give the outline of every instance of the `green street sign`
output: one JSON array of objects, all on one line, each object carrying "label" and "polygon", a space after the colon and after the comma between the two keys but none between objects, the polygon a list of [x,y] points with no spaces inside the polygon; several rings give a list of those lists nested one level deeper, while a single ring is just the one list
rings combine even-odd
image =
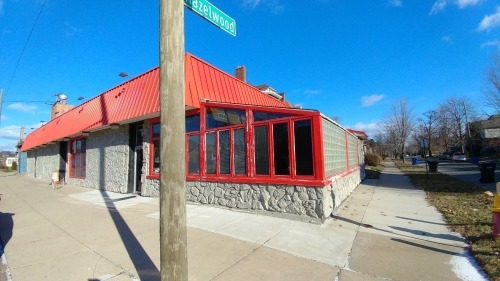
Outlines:
[{"label": "green street sign", "polygon": [[235,20],[230,17],[219,9],[209,2],[205,0],[184,0],[184,5],[210,22],[227,32],[233,36],[236,36],[236,24]]}]

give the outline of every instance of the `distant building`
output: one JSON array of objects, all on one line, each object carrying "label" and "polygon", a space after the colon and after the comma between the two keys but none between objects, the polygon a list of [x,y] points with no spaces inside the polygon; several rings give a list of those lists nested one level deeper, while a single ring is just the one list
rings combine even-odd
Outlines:
[{"label": "distant building", "polygon": [[12,162],[16,160],[15,155],[16,154],[8,151],[3,151],[1,152],[0,153],[0,167],[10,167],[12,166]]},{"label": "distant building", "polygon": [[487,120],[471,122],[471,131],[474,131],[477,135],[477,131],[479,131],[479,138],[483,146],[484,147],[488,147],[497,149],[497,152],[500,148],[500,114],[490,116]]}]

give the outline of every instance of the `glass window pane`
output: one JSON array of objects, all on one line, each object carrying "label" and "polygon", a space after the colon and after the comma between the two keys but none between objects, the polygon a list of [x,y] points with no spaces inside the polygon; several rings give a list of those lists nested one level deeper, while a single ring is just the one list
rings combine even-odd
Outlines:
[{"label": "glass window pane", "polygon": [[242,124],[246,123],[246,119],[245,110],[234,109],[216,108],[207,108],[206,117],[206,129],[210,129],[233,125]]},{"label": "glass window pane", "polygon": [[192,132],[199,131],[200,123],[200,115],[192,115],[194,116],[190,116],[186,117],[185,122],[185,123],[186,129],[185,127],[186,132]]},{"label": "glass window pane", "polygon": [[298,175],[313,175],[313,154],[312,145],[311,124],[311,120],[302,120],[294,123],[295,149],[296,173]]},{"label": "glass window pane", "polygon": [[188,173],[193,174],[199,174],[199,135],[192,135],[188,137]]},{"label": "glass window pane", "polygon": [[235,170],[235,174],[246,174],[246,147],[245,130],[243,127],[242,129],[238,129],[234,130],[234,156]]},{"label": "glass window pane", "polygon": [[160,141],[158,140],[154,140],[153,143],[154,148],[153,157],[153,172],[158,173],[160,172]]},{"label": "glass window pane", "polygon": [[256,174],[261,175],[269,175],[269,165],[268,142],[268,133],[267,126],[255,126],[255,158]]},{"label": "glass window pane", "polygon": [[153,125],[153,137],[160,137],[160,123],[156,123],[154,124]]},{"label": "glass window pane", "polygon": [[216,138],[215,137],[215,133],[211,132],[210,133],[206,133],[206,173],[209,174],[215,174],[216,172],[216,149],[215,142]]},{"label": "glass window pane", "polygon": [[219,134],[219,173],[222,174],[230,174],[230,164],[231,166],[230,157],[230,145],[229,132],[230,131],[226,130],[224,131],[220,131]]},{"label": "glass window pane", "polygon": [[290,175],[289,162],[289,152],[288,129],[288,124],[286,123],[273,124],[273,137],[274,141],[273,145],[274,149],[274,171],[275,175]]},{"label": "glass window pane", "polygon": [[269,112],[253,111],[253,118],[255,122],[260,121],[270,120],[275,119],[287,117],[292,116],[291,114],[277,113],[273,112]]}]

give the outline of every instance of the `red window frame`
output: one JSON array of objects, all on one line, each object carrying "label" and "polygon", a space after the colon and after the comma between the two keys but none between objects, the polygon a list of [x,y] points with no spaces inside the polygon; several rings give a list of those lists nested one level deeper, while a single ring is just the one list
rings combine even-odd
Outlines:
[{"label": "red window frame", "polygon": [[[211,102],[202,102],[199,110],[186,111],[186,116],[200,113],[200,130],[186,133],[184,146],[189,147],[189,137],[195,135],[199,136],[199,173],[189,173],[188,161],[189,161],[188,149],[186,149],[186,179],[194,181],[202,180],[228,182],[251,183],[296,184],[307,186],[317,186],[324,185],[326,181],[324,174],[324,162],[316,160],[322,159],[323,144],[321,134],[321,117],[320,112],[286,108],[274,108],[258,106],[241,105]],[[268,128],[268,149],[272,144],[272,124],[286,123],[288,130],[288,146],[290,171],[290,175],[275,175],[274,168],[273,150],[268,154],[270,171],[269,175],[256,175],[254,131],[255,126],[267,124]],[[294,122],[310,120],[311,128],[312,171],[312,175],[296,175],[295,150]],[[206,129],[206,111],[211,107],[245,110],[246,122],[242,124]],[[235,155],[234,130],[244,129],[246,143],[245,147],[246,161],[245,165],[246,174],[235,174]],[[219,132],[227,130],[230,132],[230,174],[220,174]],[[212,132],[216,134],[215,146],[216,156],[216,174],[206,174],[206,134]],[[154,142],[160,138],[153,138],[152,130],[155,123],[159,123],[159,117],[150,120],[150,165],[148,178],[159,179],[159,173],[153,172]],[[255,122],[253,120],[253,111],[260,111],[274,113],[290,114],[291,116]]]},{"label": "red window frame", "polygon": [[[269,167],[269,175],[256,174],[255,170],[255,177],[260,178],[279,178],[302,179],[313,179],[317,178],[318,169],[315,164],[316,163],[315,146],[314,123],[312,117],[296,116],[298,117],[289,117],[253,122],[252,126],[252,130],[255,131],[255,127],[266,126],[268,135],[268,155],[269,159],[268,163]],[[312,175],[297,175],[296,172],[297,168],[295,148],[295,129],[294,124],[299,121],[303,121],[305,120],[310,120],[311,127],[312,159],[313,166]],[[277,175],[275,169],[274,135],[273,131],[276,124],[287,124],[288,144],[288,151],[289,175]],[[256,159],[254,155],[253,162],[256,163]],[[254,164],[254,169],[257,169]]]},{"label": "red window frame", "polygon": [[[86,176],[86,138],[78,138],[70,140],[69,146],[69,154],[70,158],[69,165],[69,178],[75,178],[84,179]],[[80,148],[77,152],[77,143],[80,142]],[[78,159],[78,164],[75,163]]]}]

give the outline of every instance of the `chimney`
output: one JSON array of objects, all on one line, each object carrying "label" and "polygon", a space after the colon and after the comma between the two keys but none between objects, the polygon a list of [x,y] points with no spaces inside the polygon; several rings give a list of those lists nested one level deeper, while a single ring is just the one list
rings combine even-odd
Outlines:
[{"label": "chimney", "polygon": [[235,77],[238,79],[244,82],[246,82],[246,67],[244,66],[239,66],[236,68]]},{"label": "chimney", "polygon": [[285,92],[283,92],[279,94],[281,96],[281,100],[284,101],[285,101]]}]

